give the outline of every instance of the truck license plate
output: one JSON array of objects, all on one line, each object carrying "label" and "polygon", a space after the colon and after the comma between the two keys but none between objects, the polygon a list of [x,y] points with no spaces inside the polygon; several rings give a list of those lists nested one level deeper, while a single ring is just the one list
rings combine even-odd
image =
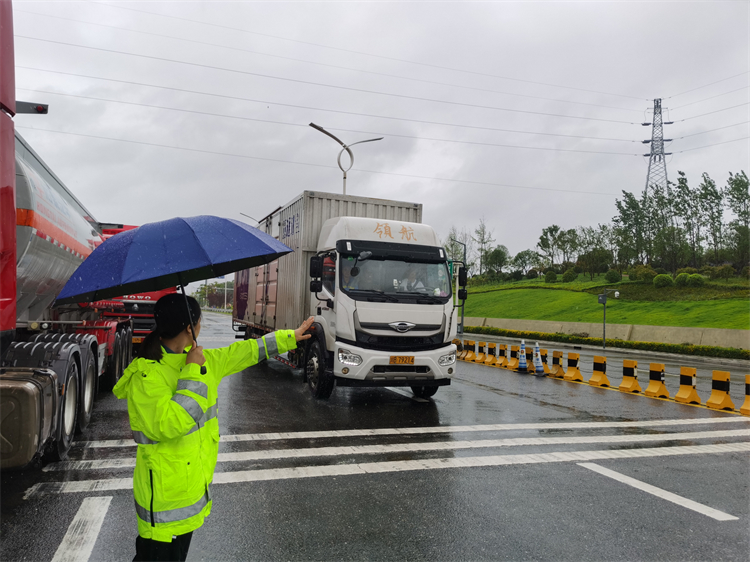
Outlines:
[{"label": "truck license plate", "polygon": [[413,356],[390,356],[390,364],[405,365],[403,364],[413,365],[415,357]]}]

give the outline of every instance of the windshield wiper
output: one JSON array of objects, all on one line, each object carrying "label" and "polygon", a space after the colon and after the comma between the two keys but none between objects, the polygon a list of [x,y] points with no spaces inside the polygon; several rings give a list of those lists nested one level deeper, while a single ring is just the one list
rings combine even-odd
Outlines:
[{"label": "windshield wiper", "polygon": [[412,291],[403,291],[398,293],[404,295],[413,295],[418,296],[418,300],[423,299],[428,301],[442,304],[444,300],[441,300],[441,297],[437,297],[428,293],[424,292]]},{"label": "windshield wiper", "polygon": [[382,291],[373,289],[348,289],[349,292],[351,292],[374,293],[383,298],[392,302],[399,302],[398,299]]}]

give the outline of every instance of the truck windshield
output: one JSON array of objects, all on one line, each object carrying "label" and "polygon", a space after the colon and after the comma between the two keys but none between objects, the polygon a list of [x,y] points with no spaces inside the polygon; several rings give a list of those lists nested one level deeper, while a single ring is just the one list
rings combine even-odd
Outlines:
[{"label": "truck windshield", "polygon": [[451,287],[447,263],[408,263],[403,261],[370,259],[357,263],[358,275],[352,277],[351,272],[354,262],[354,257],[342,256],[340,262],[340,288],[354,298],[364,296],[363,292],[368,291],[401,297],[397,300],[410,300],[428,297],[431,302],[442,303],[447,302],[451,296]]}]

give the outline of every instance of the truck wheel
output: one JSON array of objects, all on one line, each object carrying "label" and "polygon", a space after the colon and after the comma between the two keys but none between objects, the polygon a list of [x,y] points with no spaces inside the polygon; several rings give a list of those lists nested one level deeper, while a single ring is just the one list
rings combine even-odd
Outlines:
[{"label": "truck wheel", "polygon": [[115,335],[112,355],[108,357],[104,383],[105,390],[111,391],[121,376],[122,374],[122,352],[121,337],[119,333]]},{"label": "truck wheel", "polygon": [[77,427],[78,433],[82,432],[89,424],[94,405],[94,400],[96,392],[96,384],[97,376],[95,363],[93,354],[89,353],[86,362],[83,366],[81,381],[81,399],[79,405],[77,418]]},{"label": "truck wheel", "polygon": [[77,365],[71,356],[66,370],[64,395],[62,399],[60,410],[58,437],[52,445],[50,457],[55,461],[61,461],[67,459],[67,454],[72,442],[76,427],[76,422],[78,410],[78,394],[79,374]]},{"label": "truck wheel", "polygon": [[438,390],[440,386],[410,386],[415,396],[421,398],[428,398],[434,396]]},{"label": "truck wheel", "polygon": [[331,372],[326,370],[326,360],[320,342],[315,339],[309,346],[307,356],[307,360],[305,369],[305,373],[310,390],[313,396],[318,399],[327,400],[330,396],[333,390],[334,382],[334,378]]}]

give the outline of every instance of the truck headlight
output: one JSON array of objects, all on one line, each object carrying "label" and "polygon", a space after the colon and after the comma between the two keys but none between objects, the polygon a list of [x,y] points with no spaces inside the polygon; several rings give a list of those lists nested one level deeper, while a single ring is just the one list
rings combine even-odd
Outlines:
[{"label": "truck headlight", "polygon": [[344,349],[339,349],[338,354],[338,358],[340,363],[347,365],[351,365],[356,366],[360,365],[363,361],[361,356],[352,353],[348,350]]},{"label": "truck headlight", "polygon": [[454,364],[456,360],[456,353],[452,351],[452,353],[439,357],[438,362],[439,366],[448,366]]}]

